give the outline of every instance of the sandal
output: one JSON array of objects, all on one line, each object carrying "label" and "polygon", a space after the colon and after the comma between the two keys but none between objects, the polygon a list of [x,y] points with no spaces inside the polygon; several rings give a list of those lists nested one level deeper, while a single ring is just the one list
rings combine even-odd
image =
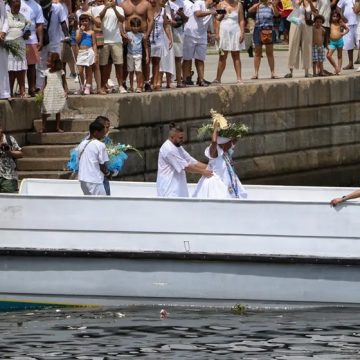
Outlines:
[{"label": "sandal", "polygon": [[348,66],[343,67],[343,70],[353,70],[354,68],[354,66],[346,65]]},{"label": "sandal", "polygon": [[258,76],[256,75],[255,75],[251,77],[251,80],[258,80]]},{"label": "sandal", "polygon": [[288,73],[283,77],[286,78],[292,78],[293,76],[293,74],[292,73]]}]

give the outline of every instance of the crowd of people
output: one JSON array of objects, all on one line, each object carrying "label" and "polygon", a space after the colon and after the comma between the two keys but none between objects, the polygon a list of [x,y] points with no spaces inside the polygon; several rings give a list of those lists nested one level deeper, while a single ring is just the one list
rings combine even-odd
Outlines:
[{"label": "crowd of people", "polygon": [[[240,51],[246,49],[251,57],[254,48],[254,79],[258,79],[263,47],[269,64],[271,78],[277,78],[275,68],[274,45],[282,34],[284,41],[289,43],[288,68],[287,78],[293,77],[293,70],[300,67],[300,54],[305,76],[330,75],[324,70],[323,63],[326,57],[338,75],[342,69],[342,51],[347,50],[348,62],[344,69],[354,69],[354,51],[360,45],[360,0],[246,0],[242,2],[235,0],[94,0],[37,0],[6,0],[0,0],[0,99],[14,96],[29,97],[45,89],[45,78],[49,76],[49,56],[57,53],[61,61],[63,73],[59,76],[66,98],[67,86],[61,79],[62,75],[66,76],[66,69],[71,70],[67,75],[79,83],[78,94],[88,95],[94,93],[105,95],[114,91],[121,93],[162,90],[162,83],[166,78],[166,88],[170,87],[173,80],[179,88],[194,84],[192,77],[194,64],[197,74],[197,86],[219,85],[226,66],[227,56],[231,53],[237,82],[242,83]],[[219,58],[216,78],[210,82],[203,78],[208,42],[214,40],[219,52]],[[115,71],[117,87],[110,77],[113,66]],[[337,62],[332,56],[337,50]]]}]

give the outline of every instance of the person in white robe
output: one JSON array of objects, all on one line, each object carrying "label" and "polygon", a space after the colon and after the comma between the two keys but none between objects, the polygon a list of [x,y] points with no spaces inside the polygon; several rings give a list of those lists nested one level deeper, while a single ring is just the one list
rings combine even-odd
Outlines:
[{"label": "person in white robe", "polygon": [[181,146],[184,141],[184,130],[172,123],[170,125],[169,136],[160,149],[158,160],[157,185],[157,195],[163,197],[189,197],[189,194],[186,177],[186,172],[202,174],[206,178],[212,176],[212,171],[207,169],[207,165],[200,162],[195,159]]},{"label": "person in white robe", "polygon": [[199,181],[192,197],[201,198],[224,199],[231,198],[238,199],[247,197],[247,193],[235,172],[233,166],[232,155],[234,147],[234,140],[230,138],[222,137],[218,135],[219,125],[216,121],[214,127],[211,145],[206,148],[205,155],[209,160],[208,169],[214,173],[214,176],[210,178],[202,177]]},{"label": "person in white robe", "polygon": [[7,15],[4,1],[0,0],[0,99],[10,99],[10,89],[8,73],[8,54],[7,50],[3,46],[5,41],[6,35],[9,29]]}]

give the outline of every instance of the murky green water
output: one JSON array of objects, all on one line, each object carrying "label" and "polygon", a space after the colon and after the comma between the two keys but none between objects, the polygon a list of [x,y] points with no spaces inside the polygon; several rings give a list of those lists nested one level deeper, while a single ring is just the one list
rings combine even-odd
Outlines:
[{"label": "murky green water", "polygon": [[159,314],[161,307],[135,307],[113,309],[56,309],[27,312],[0,313],[0,358],[21,360],[40,359],[88,359],[105,360],[141,357],[147,359],[287,359],[295,360],[310,359],[346,359],[353,360],[360,359],[360,321],[359,308],[337,308],[290,310],[265,310],[255,311],[249,310],[242,316],[232,314],[228,309],[168,308],[169,316],[161,321]]}]

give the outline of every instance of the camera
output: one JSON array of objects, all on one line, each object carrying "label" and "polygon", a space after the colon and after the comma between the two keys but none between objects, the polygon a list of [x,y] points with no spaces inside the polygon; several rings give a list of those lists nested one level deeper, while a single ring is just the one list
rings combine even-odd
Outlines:
[{"label": "camera", "polygon": [[0,145],[0,151],[2,152],[6,152],[10,150],[10,146],[8,144],[4,143]]}]

